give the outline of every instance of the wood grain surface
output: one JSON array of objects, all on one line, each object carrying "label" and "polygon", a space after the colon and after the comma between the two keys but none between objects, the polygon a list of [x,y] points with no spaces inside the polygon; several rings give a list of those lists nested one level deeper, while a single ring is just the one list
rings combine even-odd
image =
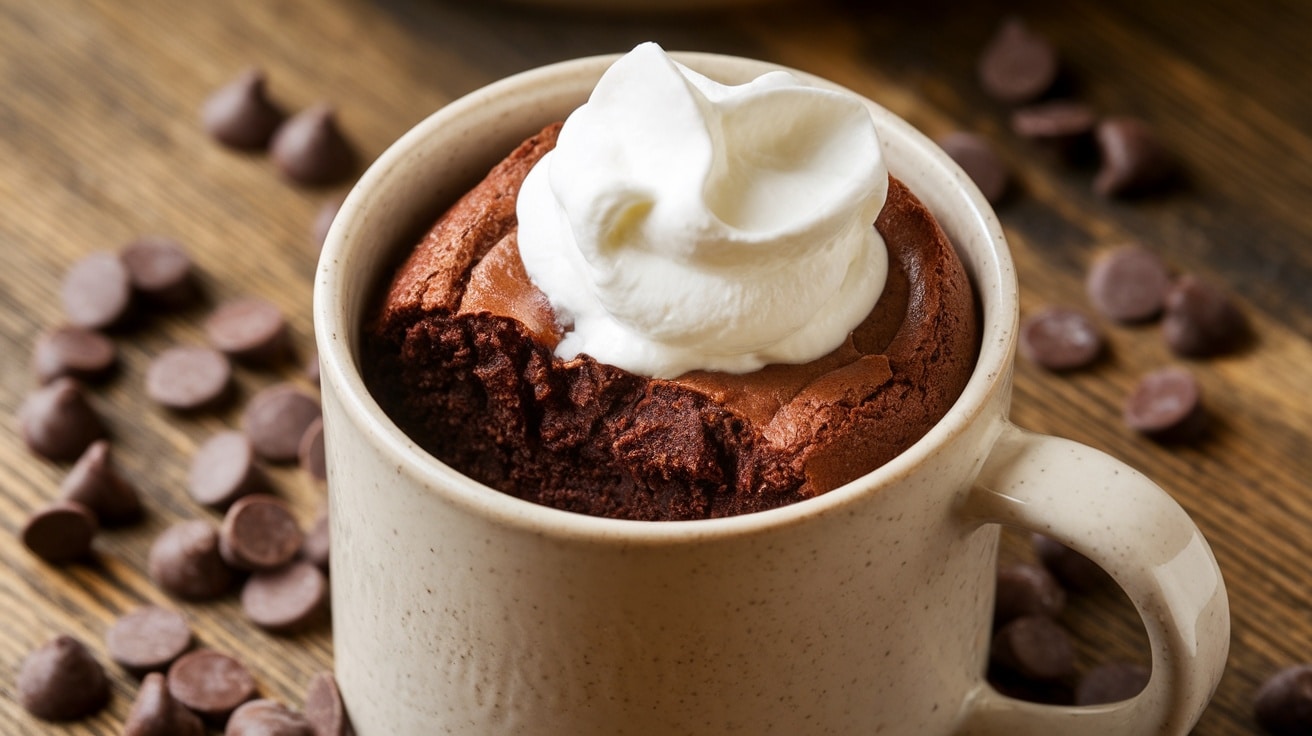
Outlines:
[{"label": "wood grain surface", "polygon": [[[0,734],[117,734],[138,684],[110,665],[114,695],[106,711],[82,723],[59,727],[36,722],[17,705],[14,676],[25,653],[56,634],[73,634],[105,661],[104,633],[113,618],[146,601],[175,605],[192,620],[199,642],[237,654],[252,666],[264,693],[299,707],[306,681],[333,661],[327,624],[293,636],[272,636],[246,623],[234,596],[209,605],[172,602],[143,573],[150,541],[176,519],[217,516],[193,503],[185,492],[187,466],[198,441],[237,421],[244,398],[281,378],[304,382],[298,361],[276,371],[238,370],[239,399],[225,410],[194,416],[173,416],[147,402],[142,381],[149,359],[168,346],[203,342],[200,324],[208,308],[229,297],[260,294],[286,310],[302,360],[313,348],[309,305],[317,247],[309,233],[317,209],[343,189],[302,189],[283,182],[266,156],[223,150],[201,132],[196,112],[208,93],[251,64],[268,72],[272,96],[294,111],[324,99],[337,104],[343,125],[367,159],[446,101],[506,75],[563,58],[625,50],[646,39],[670,48],[733,53],[771,60],[826,76],[884,104],[931,135],[964,128],[988,135],[1013,170],[1016,186],[999,208],[1019,268],[1023,311],[1054,303],[1084,306],[1082,273],[1101,248],[1136,240],[1161,253],[1174,267],[1230,286],[1258,333],[1254,348],[1218,360],[1186,362],[1199,378],[1214,423],[1206,441],[1170,448],[1135,437],[1119,421],[1121,403],[1139,374],[1180,360],[1168,353],[1155,326],[1107,327],[1111,356],[1092,370],[1058,377],[1019,362],[1013,417],[1025,427],[1070,437],[1108,451],[1156,479],[1190,512],[1211,542],[1229,586],[1234,628],[1229,670],[1195,734],[1256,734],[1249,703],[1257,684],[1282,666],[1312,660],[1312,451],[1312,104],[1311,5],[1297,0],[1262,2],[979,3],[803,2],[722,14],[646,17],[557,15],[488,4],[406,0],[242,0],[214,3],[155,0],[0,0],[0,411],[11,418],[35,383],[27,361],[38,333],[63,322],[57,294],[63,270],[88,251],[117,249],[141,233],[166,234],[185,243],[202,275],[206,304],[176,315],[149,315],[112,334],[122,354],[120,371],[91,392],[109,425],[120,466],[142,492],[150,513],[144,523],[99,535],[96,563],[54,569],[29,554],[17,536],[28,514],[54,498],[66,469],[28,454],[11,419],[0,435]],[[1132,201],[1108,201],[1091,194],[1089,169],[1071,168],[1008,132],[1006,110],[983,95],[973,77],[976,55],[1001,18],[1023,15],[1060,49],[1070,91],[1106,113],[1130,113],[1152,121],[1185,165],[1186,181],[1168,194]],[[1110,592],[1075,599],[1063,620],[1078,637],[1081,671],[1109,658],[1145,660],[1143,629],[1124,600]],[[279,468],[274,480],[308,524],[325,492],[293,468]],[[1013,538],[1005,554],[1024,557],[1025,545]]]}]

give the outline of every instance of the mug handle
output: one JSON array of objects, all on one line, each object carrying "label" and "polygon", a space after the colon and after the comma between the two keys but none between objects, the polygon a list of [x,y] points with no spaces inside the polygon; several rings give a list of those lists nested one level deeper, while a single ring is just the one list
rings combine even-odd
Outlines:
[{"label": "mug handle", "polygon": [[1043,705],[1005,697],[981,681],[968,705],[958,734],[1101,736],[1108,734],[1184,734],[1193,726],[1214,693],[1228,654],[1230,626],[1225,586],[1210,547],[1186,513],[1165,491],[1136,470],[1106,454],[1073,441],[1029,432],[1004,421],[1002,430],[962,511],[975,522],[1011,525],[1052,537],[1096,562],[1123,588],[1144,622],[1152,652],[1151,677],[1141,694],[1122,702],[1082,707]]}]

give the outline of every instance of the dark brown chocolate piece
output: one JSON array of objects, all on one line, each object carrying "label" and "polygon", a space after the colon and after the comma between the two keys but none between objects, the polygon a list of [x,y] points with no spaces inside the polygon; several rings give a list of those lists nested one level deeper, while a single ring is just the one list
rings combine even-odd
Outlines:
[{"label": "dark brown chocolate piece", "polygon": [[312,242],[321,250],[325,244],[328,233],[344,201],[344,195],[331,198],[323,203],[314,218],[311,229]]},{"label": "dark brown chocolate piece", "polygon": [[1025,318],[1021,323],[1019,338],[1019,350],[1026,358],[1037,365],[1053,371],[1069,371],[1089,366],[1098,359],[1104,348],[1104,338],[1092,320],[1082,312],[1070,308],[1051,306]]},{"label": "dark brown chocolate piece", "polygon": [[1090,559],[1046,535],[1035,533],[1031,539],[1032,547],[1037,557],[1042,563],[1066,589],[1076,592],[1090,592],[1109,583],[1111,578],[1105,571]]},{"label": "dark brown chocolate piece", "polygon": [[159,673],[150,673],[144,678],[124,725],[123,736],[205,736],[204,724],[197,715],[189,710],[170,695],[165,676]]},{"label": "dark brown chocolate piece", "polygon": [[53,461],[71,461],[77,459],[95,441],[106,435],[100,417],[90,404],[76,381],[67,377],[56,379],[49,384],[33,391],[24,402],[18,413],[19,428],[25,442],[32,451]]},{"label": "dark brown chocolate piece", "polygon": [[994,615],[994,627],[999,627],[1017,618],[1027,615],[1040,615],[1055,617],[1063,610],[1066,602],[1066,594],[1054,577],[1043,567],[1025,563],[1016,563],[998,567]]},{"label": "dark brown chocolate piece", "polygon": [[328,589],[326,576],[317,566],[308,562],[294,562],[274,570],[256,572],[248,578],[241,591],[241,603],[246,616],[259,627],[272,631],[285,632],[300,629],[314,620],[325,608]]},{"label": "dark brown chocolate piece", "polygon": [[230,430],[221,432],[206,440],[197,450],[192,460],[188,476],[188,490],[193,499],[208,506],[224,509],[243,496],[267,491],[270,487],[267,476],[256,460],[254,449],[244,433]]},{"label": "dark brown chocolate piece", "polygon": [[304,715],[293,711],[281,703],[268,699],[260,699],[247,702],[235,709],[228,722],[223,736],[316,736],[310,723]]},{"label": "dark brown chocolate piece", "polygon": [[307,359],[304,366],[304,374],[307,379],[316,386],[319,386],[321,381],[320,372],[319,354],[316,349]]},{"label": "dark brown chocolate piece", "polygon": [[1097,118],[1096,112],[1088,104],[1071,100],[1052,100],[1027,106],[1013,111],[1010,120],[1011,129],[1020,137],[1065,145],[1087,136],[1093,131]]},{"label": "dark brown chocolate piece", "polygon": [[275,305],[267,300],[255,297],[247,297],[226,302],[216,309],[206,320],[205,329],[208,339],[212,346],[236,360],[251,364],[266,365],[277,363],[290,353],[290,336],[282,311]]},{"label": "dark brown chocolate piece", "polygon": [[168,689],[172,698],[211,723],[222,724],[241,705],[257,696],[257,684],[247,668],[235,658],[211,649],[201,648],[185,654],[170,667],[167,676]]},{"label": "dark brown chocolate piece", "polygon": [[241,570],[270,570],[283,566],[293,559],[303,543],[303,534],[296,520],[285,503],[276,497],[266,494],[245,495],[233,503],[225,515],[219,535],[219,548],[224,561],[232,567]]},{"label": "dark brown chocolate piece", "polygon": [[153,672],[163,672],[190,648],[192,643],[192,632],[185,617],[175,610],[148,605],[136,609],[116,619],[106,634],[106,645],[110,658],[130,673],[140,676]]},{"label": "dark brown chocolate piece", "polygon": [[1042,96],[1052,87],[1058,76],[1059,64],[1056,49],[1047,39],[1031,30],[1025,22],[1018,18],[1010,18],[1004,22],[983,49],[977,65],[978,78],[985,92],[998,101],[1010,104],[1021,104],[1031,102]]},{"label": "dark brown chocolate piece", "polygon": [[119,256],[127,269],[131,285],[137,293],[156,305],[175,308],[187,305],[197,297],[197,290],[192,271],[192,261],[180,243],[170,238],[159,236],[144,236],[127,244],[120,252]]},{"label": "dark brown chocolate piece", "polygon": [[319,512],[306,534],[300,552],[301,558],[317,566],[325,573],[329,573],[330,549],[330,525],[328,511],[326,504]]},{"label": "dark brown chocolate piece", "polygon": [[82,642],[70,636],[61,635],[29,653],[20,666],[17,680],[18,700],[29,713],[43,720],[55,722],[71,721],[87,717],[101,710],[108,701],[110,694],[108,680],[102,666]]},{"label": "dark brown chocolate piece", "polygon": [[194,411],[219,404],[229,393],[232,371],[229,361],[223,353],[202,346],[183,346],[168,349],[153,359],[147,371],[145,385],[147,396],[164,407],[179,411]]},{"label": "dark brown chocolate piece", "polygon": [[309,426],[322,415],[318,401],[304,393],[292,383],[280,383],[263,389],[251,398],[242,417],[242,427],[257,454],[270,462],[288,462],[297,460],[301,440]]},{"label": "dark brown chocolate piece", "polygon": [[107,441],[99,440],[90,445],[66,475],[61,485],[61,499],[78,502],[95,513],[101,525],[110,526],[131,523],[140,519],[144,511],[137,490],[121,476],[113,462],[111,448]]},{"label": "dark brown chocolate piece", "polygon": [[312,478],[318,481],[325,481],[327,477],[322,418],[318,417],[307,429],[298,444],[298,459],[300,467]]},{"label": "dark brown chocolate piece", "polygon": [[989,202],[995,204],[1003,198],[1007,190],[1010,177],[1008,168],[989,141],[980,135],[963,131],[955,131],[938,139],[937,143],[968,175]]},{"label": "dark brown chocolate piece", "polygon": [[1229,352],[1241,346],[1250,336],[1247,321],[1243,313],[1225,291],[1193,275],[1184,275],[1172,286],[1165,297],[1165,313],[1162,325],[1162,334],[1170,349],[1178,355],[1189,357],[1208,357]]},{"label": "dark brown chocolate piece", "polygon": [[32,365],[38,379],[43,385],[64,376],[84,380],[96,380],[108,373],[117,363],[117,350],[112,340],[94,331],[78,327],[66,326],[41,334],[34,347]]},{"label": "dark brown chocolate piece", "polygon": [[208,600],[225,594],[232,584],[233,574],[219,553],[219,534],[212,524],[203,520],[178,522],[166,530],[155,540],[148,555],[147,566],[150,577],[165,591],[180,598],[191,600]]},{"label": "dark brown chocolate piece", "polygon": [[1118,247],[1103,254],[1092,264],[1086,279],[1086,290],[1092,304],[1097,311],[1110,319],[1124,323],[1142,322],[1157,317],[1162,311],[1171,281],[1169,270],[1160,257],[1140,246],[1131,244]]},{"label": "dark brown chocolate piece", "polygon": [[290,118],[278,128],[270,144],[270,154],[280,171],[290,180],[305,185],[328,185],[340,182],[354,174],[358,161],[357,154],[340,129],[334,107],[327,103],[319,103]]},{"label": "dark brown chocolate piece", "polygon": [[1068,632],[1051,618],[1044,616],[1024,616],[1011,621],[999,629],[993,637],[990,657],[993,662],[1024,677],[1037,680],[1053,680],[1069,676],[1074,672],[1074,649]]},{"label": "dark brown chocolate piece", "polygon": [[1305,736],[1312,732],[1312,664],[1298,664],[1281,670],[1270,677],[1258,689],[1254,698],[1253,710],[1255,719],[1264,731],[1272,736]]},{"label": "dark brown chocolate piece", "polygon": [[354,732],[336,681],[332,671],[323,671],[315,675],[310,681],[306,689],[304,710],[307,718],[313,727],[315,736],[353,736]]},{"label": "dark brown chocolate piece", "polygon": [[1206,417],[1198,384],[1192,373],[1183,367],[1165,367],[1142,376],[1124,404],[1123,417],[1127,426],[1140,433],[1161,441],[1186,441],[1198,438],[1205,429]]},{"label": "dark brown chocolate piece", "polygon": [[37,511],[27,521],[22,528],[21,537],[24,544],[30,551],[50,564],[61,565],[86,559],[90,556],[93,539],[99,528],[94,513],[81,504],[70,501],[58,501]]},{"label": "dark brown chocolate piece", "polygon": [[72,265],[66,273],[60,288],[60,294],[65,313],[70,323],[76,326],[94,330],[102,329],[116,324],[126,315],[131,303],[131,285],[128,270],[115,254],[104,251],[91,253]]},{"label": "dark brown chocolate piece", "polygon": [[1149,669],[1136,663],[1128,662],[1110,662],[1099,665],[1083,675],[1075,688],[1075,704],[1083,706],[1116,702],[1128,699],[1138,694],[1147,685],[1150,675]]},{"label": "dark brown chocolate piece", "polygon": [[268,144],[275,131],[284,121],[285,113],[269,99],[266,90],[266,77],[260,69],[250,68],[228,83],[213,92],[201,107],[201,123],[204,130],[222,144],[239,149],[261,149]]},{"label": "dark brown chocolate piece", "polygon": [[1101,160],[1100,168],[1093,181],[1094,192],[1107,197],[1131,196],[1155,191],[1169,182],[1176,172],[1175,161],[1150,125],[1141,119],[1125,116],[1116,116],[1103,119],[1098,123],[1094,132]]}]

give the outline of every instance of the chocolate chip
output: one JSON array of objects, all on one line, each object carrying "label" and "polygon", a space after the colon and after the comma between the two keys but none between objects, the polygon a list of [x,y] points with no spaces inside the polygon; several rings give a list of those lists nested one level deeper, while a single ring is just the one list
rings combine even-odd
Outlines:
[{"label": "chocolate chip", "polygon": [[117,361],[117,351],[112,340],[96,332],[82,328],[67,326],[43,333],[36,341],[33,352],[32,367],[38,379],[43,385],[63,376],[87,380],[100,379],[113,368]]},{"label": "chocolate chip", "polygon": [[228,396],[232,374],[231,366],[226,356],[216,350],[199,346],[183,346],[168,349],[153,359],[146,373],[146,395],[160,405],[178,411],[193,411],[216,405]]},{"label": "chocolate chip", "polygon": [[314,351],[307,360],[304,367],[304,374],[306,378],[316,386],[319,386],[321,382],[319,355],[317,351]]},{"label": "chocolate chip", "polygon": [[300,467],[311,477],[319,481],[323,481],[327,479],[322,417],[318,417],[309,426],[298,444],[298,459]]},{"label": "chocolate chip", "polygon": [[1300,664],[1282,669],[1263,683],[1257,691],[1254,700],[1254,716],[1259,725],[1272,736],[1305,736],[1312,731],[1312,664]]},{"label": "chocolate chip", "polygon": [[1165,263],[1155,254],[1137,245],[1124,245],[1104,253],[1093,264],[1086,279],[1086,291],[1095,309],[1108,318],[1125,323],[1141,322],[1158,316],[1163,308],[1167,292],[1171,284],[1169,271]]},{"label": "chocolate chip", "polygon": [[1074,672],[1074,651],[1069,634],[1056,621],[1044,616],[1023,616],[1009,622],[996,632],[992,641],[991,657],[992,661],[1024,677],[1039,680],[1051,680],[1066,677]]},{"label": "chocolate chip", "polygon": [[170,695],[164,674],[150,673],[144,679],[126,719],[123,730],[123,736],[204,736],[205,730],[203,722],[194,714]]},{"label": "chocolate chip", "polygon": [[1057,78],[1059,65],[1056,50],[1048,40],[1032,31],[1023,20],[1012,18],[1004,22],[983,49],[977,67],[979,80],[985,92],[996,100],[1010,104],[1022,104],[1038,99],[1052,87]]},{"label": "chocolate chip", "polygon": [[211,649],[201,648],[183,655],[168,669],[167,682],[171,697],[206,720],[221,724],[242,704],[256,697],[257,685],[247,668],[235,658]]},{"label": "chocolate chip", "polygon": [[20,408],[18,416],[21,433],[26,444],[34,452],[53,461],[69,461],[77,459],[91,443],[105,435],[104,427],[99,416],[87,400],[78,382],[64,376],[31,393]]},{"label": "chocolate chip", "polygon": [[176,240],[159,236],[144,236],[126,245],[120,252],[119,256],[127,269],[131,285],[136,292],[155,304],[171,307],[185,306],[197,297],[197,289],[193,278],[191,258]]},{"label": "chocolate chip", "polygon": [[321,250],[325,243],[329,231],[344,200],[344,195],[329,200],[322,205],[316,215],[312,225],[312,237],[315,244]]},{"label": "chocolate chip", "polygon": [[329,103],[319,103],[293,116],[278,128],[270,144],[270,153],[276,165],[287,178],[298,183],[310,185],[327,185],[343,181],[355,171],[357,156],[351,145],[343,135],[337,122],[335,109]]},{"label": "chocolate chip", "polygon": [[1094,192],[1107,197],[1136,195],[1153,191],[1165,185],[1175,173],[1175,162],[1149,124],[1138,118],[1119,116],[1106,118],[1099,122],[1094,133],[1098,147],[1101,163],[1093,183]]},{"label": "chocolate chip", "polygon": [[998,155],[988,140],[976,134],[963,131],[955,131],[939,138],[937,143],[967,174],[990,203],[997,203],[1006,193],[1009,178],[1008,167]]},{"label": "chocolate chip", "polygon": [[233,573],[220,556],[218,531],[208,522],[201,519],[177,523],[166,530],[154,541],[148,556],[147,566],[150,577],[164,590],[178,597],[191,600],[203,600],[215,598],[225,593],[232,583]]},{"label": "chocolate chip", "polygon": [[204,103],[201,110],[201,123],[204,130],[222,144],[238,149],[258,149],[266,146],[277,129],[285,120],[285,113],[267,97],[265,74],[260,69],[252,68],[243,72],[233,80],[213,92]]},{"label": "chocolate chip", "polygon": [[102,525],[109,526],[131,523],[141,518],[143,510],[137,490],[121,476],[113,462],[111,448],[107,441],[99,440],[90,445],[70,470],[61,484],[61,499],[78,502],[93,512]]},{"label": "chocolate chip", "polygon": [[17,680],[18,698],[23,707],[35,717],[48,721],[69,721],[84,718],[101,710],[108,701],[110,693],[108,681],[103,668],[82,642],[70,636],[61,635],[29,653],[20,666]]},{"label": "chocolate chip", "polygon": [[1110,577],[1102,568],[1085,556],[1051,538],[1041,534],[1033,534],[1032,539],[1032,547],[1036,555],[1045,568],[1067,589],[1076,592],[1089,592],[1110,583]]},{"label": "chocolate chip", "polygon": [[208,506],[224,509],[243,496],[267,491],[270,486],[267,476],[257,462],[249,440],[243,433],[229,430],[221,432],[206,440],[197,450],[192,459],[188,477],[188,491],[194,500]]},{"label": "chocolate chip", "polygon": [[264,299],[248,297],[227,302],[214,311],[205,322],[205,330],[209,341],[217,349],[237,360],[257,364],[271,364],[283,359],[290,351],[290,339],[284,316],[278,307]]},{"label": "chocolate chip", "polygon": [[321,414],[319,403],[290,383],[280,383],[263,389],[250,399],[242,418],[243,429],[259,456],[272,462],[289,462],[297,459],[301,439],[309,427]]},{"label": "chocolate chip", "polygon": [[1182,367],[1165,367],[1142,376],[1123,406],[1123,419],[1128,427],[1147,436],[1164,441],[1185,441],[1198,438],[1205,428],[1205,417],[1199,387],[1192,373]]},{"label": "chocolate chip", "polygon": [[1103,351],[1104,343],[1103,336],[1091,319],[1079,310],[1056,306],[1047,308],[1024,319],[1021,324],[1019,346],[1021,353],[1033,363],[1052,371],[1065,371],[1086,367],[1096,361]]},{"label": "chocolate chip", "polygon": [[1087,136],[1093,131],[1097,118],[1095,111],[1087,104],[1071,100],[1053,100],[1030,105],[1013,111],[1010,120],[1011,129],[1019,136],[1039,141],[1066,144]]},{"label": "chocolate chip", "polygon": [[1248,325],[1243,313],[1223,290],[1193,275],[1184,275],[1172,286],[1165,297],[1165,314],[1162,325],[1163,337],[1172,351],[1179,355],[1189,357],[1207,357],[1231,351],[1241,346],[1249,336]]},{"label": "chocolate chip", "polygon": [[304,708],[307,719],[313,727],[315,736],[351,736],[354,732],[335,678],[331,671],[321,671],[310,680],[306,690]]},{"label": "chocolate chip", "polygon": [[325,573],[329,572],[330,548],[330,531],[328,511],[325,505],[318,514],[306,534],[300,552],[300,557],[308,562],[315,565]]},{"label": "chocolate chip", "polygon": [[1046,569],[1032,564],[1017,563],[998,567],[997,575],[997,585],[993,626],[998,627],[1018,617],[1028,615],[1042,615],[1054,617],[1065,607],[1066,594],[1057,581]]},{"label": "chocolate chip", "polygon": [[60,292],[65,314],[72,325],[89,329],[102,329],[115,324],[121,320],[130,307],[131,287],[128,270],[116,255],[106,252],[93,252],[71,266],[64,276]]},{"label": "chocolate chip", "polygon": [[190,648],[192,643],[192,632],[186,620],[180,612],[148,604],[116,619],[106,634],[106,645],[110,659],[132,674],[140,676],[153,672],[163,672]]},{"label": "chocolate chip", "polygon": [[30,551],[50,564],[61,565],[89,558],[93,538],[99,529],[94,513],[81,504],[70,501],[59,501],[38,510],[26,522],[21,532],[21,539]]},{"label": "chocolate chip", "polygon": [[273,700],[261,699],[247,702],[233,712],[225,730],[225,736],[316,736],[309,721],[302,715]]},{"label": "chocolate chip", "polygon": [[267,630],[281,632],[291,631],[304,627],[323,611],[327,596],[327,581],[322,571],[310,562],[294,562],[274,570],[256,572],[248,578],[241,591],[241,601],[244,612],[253,623]]},{"label": "chocolate chip", "polygon": [[243,570],[270,570],[283,566],[293,559],[303,543],[303,534],[295,518],[282,500],[267,494],[255,494],[242,497],[232,504],[225,515],[219,535],[219,548],[223,558],[231,567]]},{"label": "chocolate chip", "polygon": [[1097,666],[1080,678],[1075,690],[1075,705],[1095,705],[1122,701],[1135,696],[1147,685],[1151,672],[1141,665],[1129,662],[1111,662]]}]

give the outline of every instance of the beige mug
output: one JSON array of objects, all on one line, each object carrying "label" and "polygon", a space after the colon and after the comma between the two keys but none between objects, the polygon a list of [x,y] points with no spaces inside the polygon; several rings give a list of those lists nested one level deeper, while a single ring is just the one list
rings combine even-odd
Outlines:
[{"label": "beige mug", "polygon": [[[705,521],[645,522],[596,518],[534,505],[476,483],[419,449],[381,411],[361,380],[361,329],[372,300],[407,243],[519,141],[580,105],[613,57],[570,61],[515,75],[451,103],[408,132],[373,164],[347,198],[328,236],[317,275],[314,310],[320,354],[332,525],[332,594],[336,671],[349,712],[361,736],[452,733],[582,736],[592,734],[915,734],[1186,734],[1217,686],[1228,650],[1229,618],[1223,582],[1209,547],[1183,510],[1159,487],[1121,462],[1078,443],[1019,430],[1007,420],[1018,319],[1017,285],[1003,233],[991,209],[960,169],[921,133],[873,102],[869,103],[891,171],[927,204],[961,254],[982,305],[983,337],[978,363],[960,399],[925,437],[886,465],[818,498],[761,513]],[[1088,707],[1042,706],[1003,697],[984,682],[1000,523],[1042,532],[1085,554],[1108,571],[1138,608],[1151,645],[1152,677],[1140,695],[1119,703]],[[738,84],[778,66],[740,58],[680,53],[678,59],[718,81]]]}]

